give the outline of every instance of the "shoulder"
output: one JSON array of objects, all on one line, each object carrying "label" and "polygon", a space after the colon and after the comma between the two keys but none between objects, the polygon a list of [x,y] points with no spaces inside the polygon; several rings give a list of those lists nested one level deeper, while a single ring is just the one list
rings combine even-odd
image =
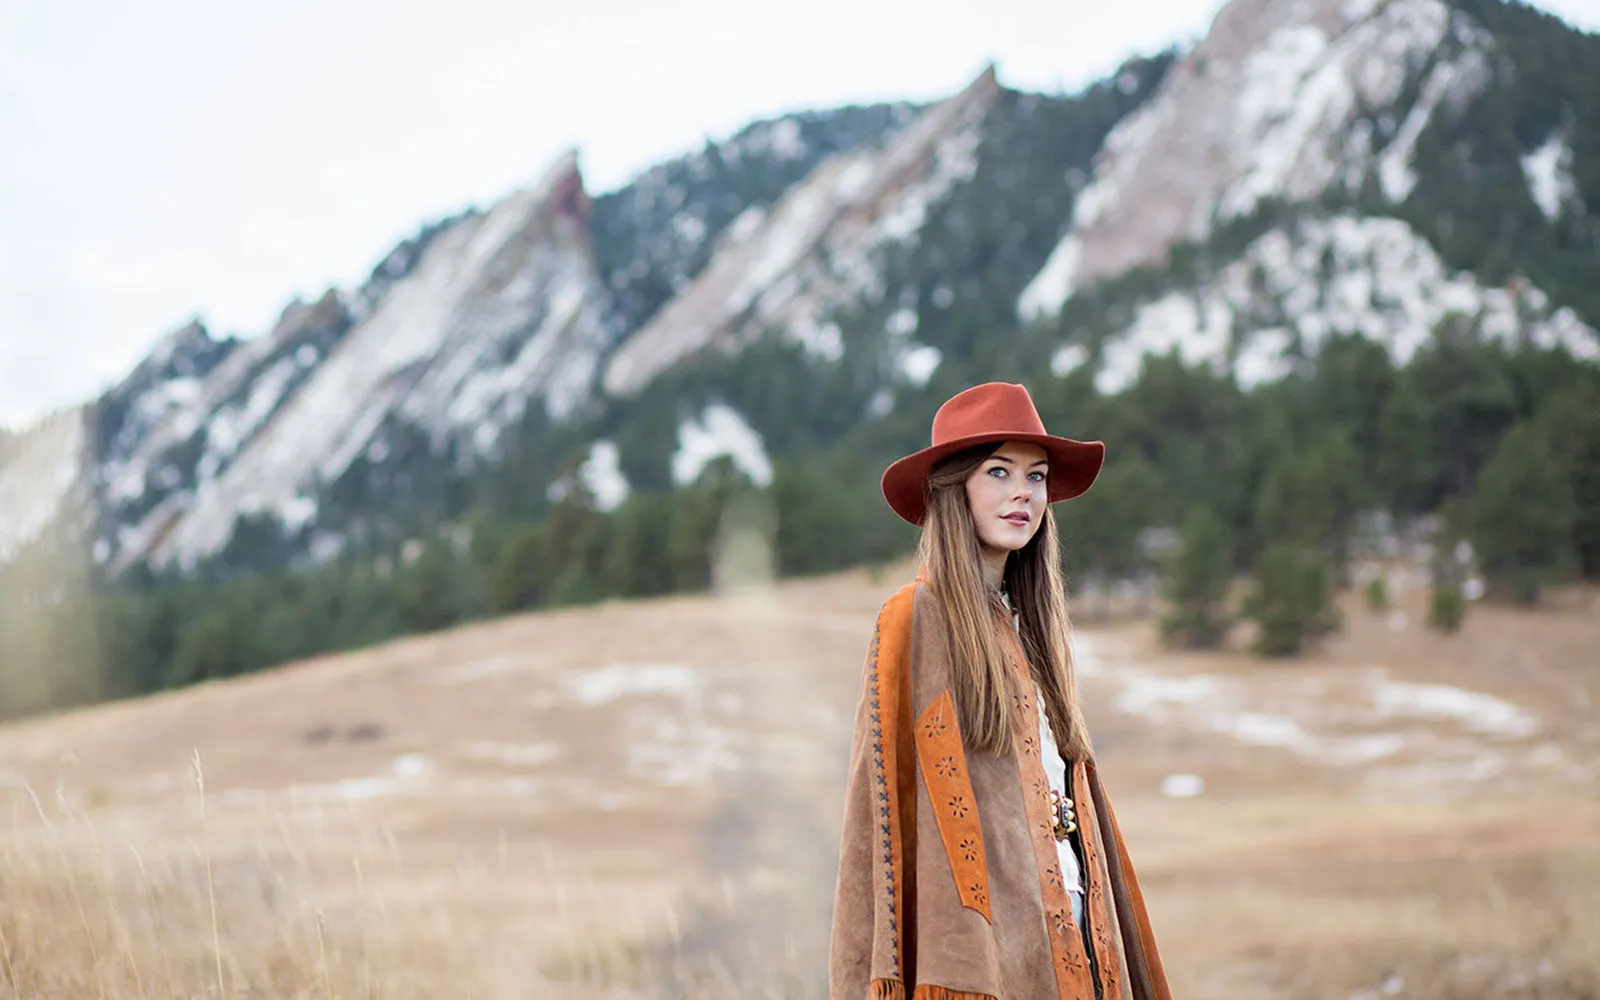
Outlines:
[{"label": "shoulder", "polygon": [[920,577],[901,587],[883,601],[878,614],[876,630],[880,637],[890,634],[906,637],[914,627],[942,614],[942,609],[926,579]]},{"label": "shoulder", "polygon": [[881,668],[891,672],[907,668],[920,675],[928,675],[945,656],[945,611],[935,592],[926,579],[921,577],[899,589],[884,601],[880,609],[874,635],[874,646]]}]

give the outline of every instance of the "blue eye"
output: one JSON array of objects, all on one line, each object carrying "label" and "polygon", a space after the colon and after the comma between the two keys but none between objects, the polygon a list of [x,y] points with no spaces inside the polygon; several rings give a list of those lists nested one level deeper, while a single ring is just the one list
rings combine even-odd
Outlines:
[{"label": "blue eye", "polygon": [[1005,475],[1006,471],[1003,467],[998,466],[990,468],[989,472],[992,476],[996,475],[1001,476]]},{"label": "blue eye", "polygon": [[1030,478],[1037,482],[1043,482],[1046,478],[1046,474],[1041,472],[1030,472]]}]

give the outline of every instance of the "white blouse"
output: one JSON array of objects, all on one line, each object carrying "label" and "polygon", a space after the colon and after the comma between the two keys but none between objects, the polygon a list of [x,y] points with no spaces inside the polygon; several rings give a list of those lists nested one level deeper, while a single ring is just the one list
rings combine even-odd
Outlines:
[{"label": "white blouse", "polygon": [[[1039,688],[1035,682],[1035,701],[1038,706],[1041,754],[1044,760],[1046,775],[1052,789],[1063,798],[1071,798],[1067,786],[1066,765],[1058,749]],[[1060,866],[1073,910],[1075,920],[1081,928],[1083,917],[1083,888],[1081,870],[1072,843],[1069,839],[1056,842]]]},{"label": "white blouse", "polygon": [[[1052,789],[1062,798],[1071,798],[1067,786],[1067,771],[1065,762],[1060,753],[1049,720],[1041,690],[1034,681],[1035,703],[1038,709],[1040,747],[1048,781]],[[1060,867],[1073,910],[1075,920],[1081,928],[1083,920],[1083,880],[1077,856],[1070,840],[1061,840],[1056,842]],[[1020,622],[1014,610],[1010,615],[1014,630],[1020,632]],[[1008,596],[1002,592],[1001,597],[1007,608],[1012,608]]]}]

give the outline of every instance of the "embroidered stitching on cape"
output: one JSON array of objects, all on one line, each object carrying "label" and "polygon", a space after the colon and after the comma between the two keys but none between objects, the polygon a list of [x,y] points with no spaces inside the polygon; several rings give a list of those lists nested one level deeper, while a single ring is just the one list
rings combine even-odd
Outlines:
[{"label": "embroidered stitching on cape", "polygon": [[887,922],[890,929],[890,943],[891,959],[898,973],[900,964],[895,906],[896,880],[893,862],[893,842],[896,818],[892,814],[893,805],[887,786],[886,752],[883,737],[881,706],[882,699],[881,680],[878,661],[882,623],[881,618],[875,625],[870,654],[872,688],[871,715],[874,736],[873,755],[876,783],[880,789],[878,794],[882,856],[882,876],[887,887]]}]

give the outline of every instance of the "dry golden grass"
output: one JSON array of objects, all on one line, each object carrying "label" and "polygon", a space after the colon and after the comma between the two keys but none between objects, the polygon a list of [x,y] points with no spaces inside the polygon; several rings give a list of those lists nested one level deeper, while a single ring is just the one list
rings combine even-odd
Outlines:
[{"label": "dry golden grass", "polygon": [[[859,574],[785,584],[779,603],[683,598],[508,619],[184,692],[0,728],[0,998],[605,998],[609,1000],[757,997],[823,1000],[845,742],[873,610],[899,577]],[[1489,611],[1452,640],[1355,621],[1342,639],[1302,664],[1259,664],[1240,657],[1168,657],[1151,669],[1263,678],[1294,670],[1330,679],[1379,664],[1396,677],[1489,690],[1540,713],[1543,740],[1566,752],[1574,768],[1542,770],[1521,785],[1459,783],[1424,798],[1361,782],[1359,773],[1199,730],[1174,734],[1114,710],[1108,678],[1087,688],[1109,785],[1143,881],[1176,995],[1185,1000],[1269,998],[1597,1000],[1600,987],[1600,777],[1589,771],[1597,728],[1580,702],[1600,690],[1600,627],[1583,607],[1574,613]],[[653,787],[650,770],[634,775],[613,744],[652,719],[747,728],[736,753],[709,781]],[[575,706],[554,698],[576,669],[655,659],[706,672],[695,716],[674,717],[671,697]],[[439,769],[418,788],[344,801],[325,792],[421,753]],[[562,756],[498,762],[463,756],[462,747],[559,742]],[[1163,798],[1157,779],[1178,770],[1208,774],[1204,797]],[[1496,671],[1496,644],[1512,641],[1525,686]],[[1105,634],[1145,656],[1144,625],[1121,623]],[[341,733],[372,723],[379,735],[311,741],[307,731],[329,724]],[[542,782],[531,798],[499,790],[508,775]],[[733,693],[742,707],[717,715],[710,706]]]}]

